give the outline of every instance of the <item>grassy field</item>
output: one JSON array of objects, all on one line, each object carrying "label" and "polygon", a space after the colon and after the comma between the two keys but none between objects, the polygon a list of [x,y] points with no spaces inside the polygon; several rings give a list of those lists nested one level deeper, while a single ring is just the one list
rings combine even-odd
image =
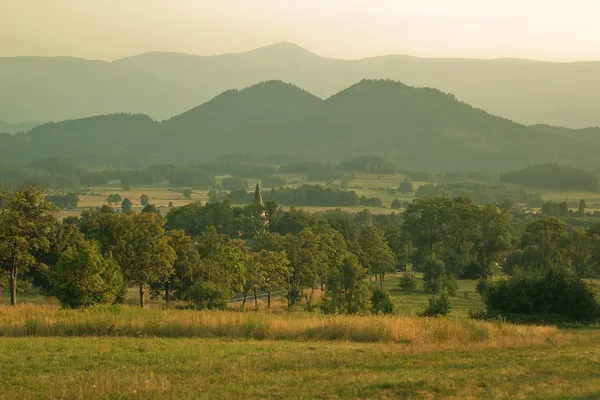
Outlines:
[{"label": "grassy field", "polygon": [[392,294],[398,310],[398,316],[329,316],[301,311],[284,312],[282,298],[274,299],[272,310],[266,311],[263,299],[259,311],[240,311],[238,303],[230,303],[231,311],[199,311],[168,308],[162,300],[154,300],[146,310],[135,307],[135,291],[130,293],[127,305],[63,311],[56,301],[39,296],[21,298],[24,304],[14,307],[6,306],[6,296],[1,297],[0,316],[0,399],[251,399],[255,398],[308,399],[316,398],[455,399],[600,399],[600,328],[560,329],[553,327],[517,326],[502,321],[478,322],[466,318],[469,309],[480,309],[484,306],[475,290],[476,281],[460,281],[457,296],[450,298],[454,308],[448,317],[438,318],[415,317],[426,307],[429,296],[420,291],[408,294],[398,290],[399,275],[388,275],[383,284]]},{"label": "grassy field", "polygon": [[600,397],[600,346],[600,329],[562,331],[552,327],[532,327],[470,321],[464,318],[364,317],[325,317],[308,313],[218,312],[149,309],[143,310],[127,306],[94,308],[86,310],[62,310],[55,306],[24,305],[13,308],[0,305],[0,399],[156,399],[343,398],[436,399],[440,398],[565,399],[594,399]]}]

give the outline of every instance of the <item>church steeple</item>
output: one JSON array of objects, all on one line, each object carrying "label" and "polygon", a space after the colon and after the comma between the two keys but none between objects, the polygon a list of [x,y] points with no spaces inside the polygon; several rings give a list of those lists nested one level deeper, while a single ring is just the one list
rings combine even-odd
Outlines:
[{"label": "church steeple", "polygon": [[254,203],[263,205],[262,195],[261,192],[260,187],[258,182],[257,182],[255,191],[254,196]]}]

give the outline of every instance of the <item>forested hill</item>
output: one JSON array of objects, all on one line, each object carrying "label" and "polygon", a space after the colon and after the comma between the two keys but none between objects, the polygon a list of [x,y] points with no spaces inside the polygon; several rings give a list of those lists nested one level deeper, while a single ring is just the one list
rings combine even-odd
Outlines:
[{"label": "forested hill", "polygon": [[598,148],[562,134],[535,129],[494,116],[457,100],[453,95],[426,88],[415,88],[393,81],[363,80],[324,101],[293,85],[277,81],[269,81],[241,90],[230,90],[208,102],[185,113],[162,122],[156,122],[144,115],[116,114],[42,125],[25,134],[0,136],[0,157],[9,162],[24,162],[47,157],[64,157],[93,166],[136,167],[160,163],[195,163],[231,153],[290,154],[309,160],[334,162],[356,156],[370,155],[383,157],[396,163],[400,168],[427,171],[448,171],[509,170],[537,163],[553,162],[594,168],[599,166]]},{"label": "forested hill", "polygon": [[597,175],[585,170],[552,164],[543,164],[533,166],[517,171],[501,174],[500,181],[504,183],[510,183],[519,184],[534,188],[558,190],[577,190],[595,192],[600,192],[600,177]]},{"label": "forested hill", "polygon": [[553,63],[511,59],[484,60],[468,59],[428,59],[396,55],[353,60],[341,60],[322,57],[290,43],[281,43],[238,54],[228,54],[205,57],[185,54],[165,53],[144,54],[110,62],[61,57],[50,58],[38,57],[0,58],[0,121],[53,121],[120,112],[144,113],[155,119],[165,119],[198,105],[229,89],[240,89],[264,81],[276,79],[291,82],[321,98],[326,98],[365,78],[398,80],[413,86],[427,86],[451,93],[472,105],[525,124],[544,123],[572,127],[600,126],[600,115],[597,111],[600,106],[600,62]]}]

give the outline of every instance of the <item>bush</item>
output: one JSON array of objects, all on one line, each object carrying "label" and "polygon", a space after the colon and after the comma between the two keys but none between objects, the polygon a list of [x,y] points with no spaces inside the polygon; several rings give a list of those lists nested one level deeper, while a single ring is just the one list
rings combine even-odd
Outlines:
[{"label": "bush", "polygon": [[394,311],[394,304],[391,297],[390,293],[384,290],[378,288],[373,291],[371,299],[372,305],[371,311],[375,314],[379,314],[380,312],[383,314],[392,314]]},{"label": "bush", "polygon": [[409,293],[415,290],[417,290],[416,289],[418,285],[418,281],[414,273],[413,273],[409,271],[405,271],[400,279],[400,286],[402,290]]},{"label": "bush", "polygon": [[448,295],[453,297],[455,296],[458,289],[458,285],[457,280],[453,277],[455,276],[445,276],[443,284],[444,288],[448,294]]},{"label": "bush", "polygon": [[428,317],[436,316],[440,315],[445,316],[450,312],[451,308],[451,304],[449,300],[448,294],[446,292],[442,292],[439,297],[435,298],[435,297],[430,298],[428,306],[422,315]]},{"label": "bush", "polygon": [[226,308],[228,299],[229,297],[227,291],[214,284],[207,282],[199,282],[190,289],[190,298],[197,309],[208,309],[212,310],[217,309],[222,310]]},{"label": "bush", "polygon": [[501,313],[511,320],[539,322],[550,321],[566,321],[587,323],[597,321],[600,316],[600,308],[593,289],[591,288],[577,276],[571,273],[564,268],[555,267],[545,270],[537,268],[529,271],[517,270],[511,279],[499,282],[489,287],[484,297],[488,315],[493,316]]}]

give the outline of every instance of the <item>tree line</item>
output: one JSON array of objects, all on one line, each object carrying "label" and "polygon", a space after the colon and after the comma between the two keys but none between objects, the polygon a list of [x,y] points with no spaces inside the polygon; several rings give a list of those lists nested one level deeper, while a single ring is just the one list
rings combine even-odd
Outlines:
[{"label": "tree line", "polygon": [[[507,205],[478,206],[466,198],[447,199],[443,198],[418,199],[410,204],[404,214],[377,216],[368,212],[350,213],[339,210],[313,214],[294,208],[284,212],[274,201],[237,207],[226,201],[204,204],[198,202],[172,209],[164,218],[148,203],[140,214],[116,213],[109,207],[85,212],[79,218],[70,218],[61,223],[56,220],[55,210],[35,187],[26,187],[19,191],[2,194],[0,204],[0,264],[9,283],[12,303],[16,303],[17,281],[23,275],[60,300],[65,307],[82,307],[95,304],[123,302],[126,288],[137,286],[142,307],[148,290],[168,301],[175,299],[187,301],[198,308],[223,308],[233,295],[252,296],[257,306],[257,293],[267,291],[269,307],[272,293],[276,289],[284,292],[290,309],[302,302],[330,313],[367,313],[394,309],[382,284],[389,272],[404,271],[400,284],[409,289],[415,281],[414,271],[422,272],[425,292],[438,296],[430,305],[432,315],[448,308],[447,297],[456,291],[456,279],[481,279],[478,288],[490,312],[535,313],[554,313],[577,319],[596,318],[598,305],[592,292],[579,278],[600,276],[600,223],[586,229],[568,227],[557,218],[542,218],[515,212]],[[555,299],[538,300],[528,310],[514,293],[530,291],[532,296],[544,296],[544,285],[553,288],[555,296],[569,296],[568,301],[588,310],[581,314],[571,313]],[[312,291],[319,286],[326,291],[320,304],[313,304]],[[380,289],[373,294],[368,288],[368,278],[379,282]],[[489,279],[502,273],[515,278],[495,282]]]}]

